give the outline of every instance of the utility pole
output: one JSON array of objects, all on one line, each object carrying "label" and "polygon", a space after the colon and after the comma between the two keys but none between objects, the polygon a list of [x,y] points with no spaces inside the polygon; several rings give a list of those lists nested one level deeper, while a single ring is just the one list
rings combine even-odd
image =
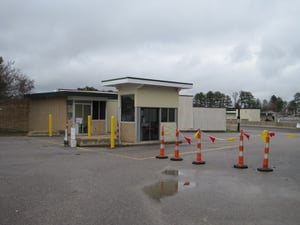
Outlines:
[{"label": "utility pole", "polygon": [[238,107],[238,111],[237,122],[237,132],[240,132],[240,107]]},{"label": "utility pole", "polygon": [[240,132],[240,104],[238,103],[236,103],[236,109],[238,110],[237,121],[237,132]]}]

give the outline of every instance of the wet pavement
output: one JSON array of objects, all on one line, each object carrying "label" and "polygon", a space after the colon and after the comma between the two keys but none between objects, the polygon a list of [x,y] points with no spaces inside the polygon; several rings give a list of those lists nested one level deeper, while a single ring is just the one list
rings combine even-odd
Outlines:
[{"label": "wet pavement", "polygon": [[[116,225],[152,224],[156,225],[172,224],[176,225],[189,224],[217,225],[222,224],[249,224],[276,225],[283,224],[298,225],[300,220],[300,134],[298,130],[276,130],[276,135],[271,139],[269,166],[275,171],[267,173],[258,172],[257,168],[262,166],[265,144],[260,137],[262,129],[248,128],[244,130],[250,134],[250,140],[244,139],[244,159],[249,169],[236,169],[232,166],[237,163],[238,155],[239,137],[237,133],[203,133],[202,138],[202,158],[206,161],[206,165],[193,165],[196,155],[196,142],[191,132],[182,134],[192,138],[192,146],[184,142],[179,146],[180,155],[184,160],[178,162],[170,160],[174,153],[174,145],[170,144],[166,145],[165,150],[168,159],[156,159],[155,156],[159,154],[159,145],[118,147],[112,150],[108,148],[75,148],[63,147],[63,137],[48,138],[8,137],[0,137],[0,225],[43,224],[48,225],[53,224],[92,225],[97,224]],[[294,139],[287,135],[292,132],[297,134]],[[217,137],[213,144],[209,136]],[[235,142],[229,141],[234,137]]]}]

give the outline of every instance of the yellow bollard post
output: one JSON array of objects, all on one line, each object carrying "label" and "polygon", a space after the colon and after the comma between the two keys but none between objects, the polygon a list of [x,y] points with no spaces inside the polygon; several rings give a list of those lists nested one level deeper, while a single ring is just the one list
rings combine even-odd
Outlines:
[{"label": "yellow bollard post", "polygon": [[91,117],[92,116],[88,115],[88,137],[91,137]]},{"label": "yellow bollard post", "polygon": [[51,112],[48,116],[48,133],[49,137],[52,137],[53,133],[52,120],[52,116]]},{"label": "yellow bollard post", "polygon": [[114,138],[115,134],[114,130],[115,126],[115,117],[113,116],[111,116],[111,128],[110,132],[111,131],[110,146],[111,149],[115,148],[115,136]]}]

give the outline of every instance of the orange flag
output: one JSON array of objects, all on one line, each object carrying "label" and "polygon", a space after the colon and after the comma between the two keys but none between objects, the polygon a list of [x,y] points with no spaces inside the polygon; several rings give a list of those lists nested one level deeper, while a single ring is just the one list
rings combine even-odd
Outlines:
[{"label": "orange flag", "polygon": [[250,134],[246,133],[243,133],[245,137],[249,140],[250,138]]},{"label": "orange flag", "polygon": [[191,144],[191,138],[184,136],[185,141],[189,144]]}]

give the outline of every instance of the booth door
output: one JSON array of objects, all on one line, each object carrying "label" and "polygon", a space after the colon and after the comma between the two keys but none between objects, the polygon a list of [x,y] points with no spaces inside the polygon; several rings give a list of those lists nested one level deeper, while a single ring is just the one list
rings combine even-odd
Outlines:
[{"label": "booth door", "polygon": [[159,108],[141,108],[140,115],[140,141],[146,141],[159,140]]},{"label": "booth door", "polygon": [[77,134],[87,134],[87,119],[88,115],[91,115],[91,104],[89,103],[76,103],[75,106],[75,118],[76,128]]}]

